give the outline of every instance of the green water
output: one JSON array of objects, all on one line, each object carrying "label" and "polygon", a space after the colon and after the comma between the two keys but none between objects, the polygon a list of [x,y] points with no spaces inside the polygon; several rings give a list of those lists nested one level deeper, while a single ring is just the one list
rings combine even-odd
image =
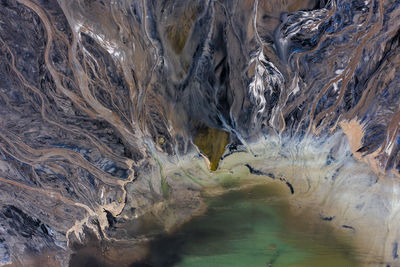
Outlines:
[{"label": "green water", "polygon": [[153,244],[150,258],[146,266],[179,266],[183,267],[206,266],[309,266],[357,266],[358,264],[354,256],[356,252],[349,244],[349,240],[339,239],[333,235],[328,222],[316,222],[306,215],[293,216],[289,211],[288,206],[283,197],[279,197],[276,193],[276,189],[270,185],[263,185],[237,191],[232,191],[221,196],[212,198],[207,200],[209,207],[207,212],[203,215],[195,218],[173,234],[157,241]]}]

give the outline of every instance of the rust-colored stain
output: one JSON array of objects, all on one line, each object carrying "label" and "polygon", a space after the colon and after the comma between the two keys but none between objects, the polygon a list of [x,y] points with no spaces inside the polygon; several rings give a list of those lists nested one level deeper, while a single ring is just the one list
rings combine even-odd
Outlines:
[{"label": "rust-colored stain", "polygon": [[198,15],[199,10],[196,8],[192,8],[189,10],[184,12],[174,23],[166,27],[167,38],[172,48],[175,53],[180,54],[184,48],[186,44],[188,38],[192,27]]},{"label": "rust-colored stain", "polygon": [[218,167],[219,161],[225,150],[226,145],[229,143],[230,138],[230,134],[228,132],[218,129],[205,127],[198,130],[195,136],[194,143],[200,150],[210,161],[209,166],[210,170],[215,171]]}]

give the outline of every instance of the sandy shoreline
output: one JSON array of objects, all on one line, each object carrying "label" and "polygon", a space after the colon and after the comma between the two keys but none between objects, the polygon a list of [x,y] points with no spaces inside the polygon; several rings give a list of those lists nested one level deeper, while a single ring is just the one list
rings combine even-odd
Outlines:
[{"label": "sandy shoreline", "polygon": [[[397,223],[400,207],[400,202],[396,196],[400,189],[395,180],[388,178],[378,178],[372,170],[365,164],[354,159],[346,137],[343,133],[338,133],[330,137],[317,139],[289,140],[269,138],[250,145],[254,154],[246,152],[236,152],[224,157],[216,171],[210,172],[206,163],[202,157],[193,153],[174,161],[169,158],[159,158],[163,171],[154,171],[149,181],[160,181],[160,174],[169,186],[169,196],[152,204],[135,199],[136,203],[127,203],[145,207],[137,215],[136,222],[143,214],[151,214],[151,220],[155,221],[168,233],[172,233],[194,217],[205,213],[207,209],[203,198],[215,197],[232,190],[237,190],[261,184],[273,184],[280,196],[288,202],[290,213],[299,218],[306,218],[315,225],[324,224],[329,225],[338,237],[350,240],[360,252],[362,266],[382,266],[398,264],[396,240],[400,239],[399,227]],[[139,189],[137,185],[127,189],[128,196],[136,196]],[[142,255],[137,254],[138,260],[146,256],[146,241],[138,245],[142,248]],[[131,227],[132,222],[130,218],[122,227]],[[158,193],[162,196],[162,190],[158,187]],[[125,210],[131,208],[126,205]]]},{"label": "sandy shoreline", "polygon": [[[353,239],[363,256],[362,262],[367,266],[375,266],[391,264],[398,262],[396,246],[399,235],[398,227],[395,220],[398,216],[399,202],[397,198],[396,190],[400,190],[393,179],[378,177],[365,163],[357,161],[353,156],[346,137],[341,132],[330,137],[317,139],[305,139],[298,143],[294,140],[267,139],[250,145],[256,156],[246,152],[236,152],[226,157],[221,161],[219,169],[214,172],[208,172],[206,163],[200,159],[192,159],[186,162],[181,162],[179,168],[184,169],[185,173],[195,177],[205,190],[203,194],[210,196],[216,196],[241,186],[250,186],[267,183],[276,183],[290,204],[292,212],[299,214],[307,210],[309,218],[317,223],[323,223],[331,225],[336,230],[338,235],[345,235]],[[171,172],[165,172],[171,182],[181,180],[180,175],[176,176],[176,169],[171,166]],[[206,210],[202,208],[194,214],[200,214]],[[188,216],[183,222],[187,221],[193,216]],[[250,174],[249,165],[254,171]],[[171,230],[176,228],[169,226]]]}]

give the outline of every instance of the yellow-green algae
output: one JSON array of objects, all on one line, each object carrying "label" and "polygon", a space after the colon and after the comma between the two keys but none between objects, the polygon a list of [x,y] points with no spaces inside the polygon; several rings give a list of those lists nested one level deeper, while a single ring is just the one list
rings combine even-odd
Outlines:
[{"label": "yellow-green algae", "polygon": [[211,171],[215,171],[218,167],[219,161],[225,150],[226,145],[229,143],[230,138],[230,134],[227,132],[219,129],[213,128],[203,127],[198,130],[195,137],[194,142],[195,144],[205,156],[209,159],[210,163],[209,167]]},{"label": "yellow-green algae", "polygon": [[170,188],[163,173],[163,168],[161,164],[157,158],[155,158],[156,161],[158,166],[159,166],[160,175],[161,179],[161,187],[162,193],[164,198],[169,198]]}]

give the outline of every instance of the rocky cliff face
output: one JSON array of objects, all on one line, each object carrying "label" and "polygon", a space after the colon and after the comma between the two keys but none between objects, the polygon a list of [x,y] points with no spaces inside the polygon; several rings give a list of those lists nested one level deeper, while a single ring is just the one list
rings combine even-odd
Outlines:
[{"label": "rocky cliff face", "polygon": [[[210,167],[223,151],[206,152],[201,140],[230,140],[224,157],[240,151],[252,151],[251,145],[268,138],[284,140],[293,147],[307,140],[334,140],[325,157],[343,151],[335,148],[343,142],[337,136],[344,132],[349,141],[348,158],[355,158],[370,169],[373,177],[386,181],[398,181],[400,166],[400,30],[400,2],[372,0],[246,1],[179,1],[23,0],[1,0],[0,8],[0,264],[35,264],[35,255],[45,255],[49,265],[67,265],[73,244],[89,239],[87,232],[99,239],[136,243],[148,238],[146,230],[130,229],[127,225],[151,210],[167,228],[185,220],[200,207],[199,192],[202,186],[195,176],[181,170],[181,178],[171,179],[174,166],[180,166],[192,157],[198,158],[198,146],[204,157],[214,155]],[[387,259],[397,260],[397,241],[391,239],[386,250]],[[387,217],[397,218],[397,207]],[[389,194],[397,199],[396,190]]]}]

